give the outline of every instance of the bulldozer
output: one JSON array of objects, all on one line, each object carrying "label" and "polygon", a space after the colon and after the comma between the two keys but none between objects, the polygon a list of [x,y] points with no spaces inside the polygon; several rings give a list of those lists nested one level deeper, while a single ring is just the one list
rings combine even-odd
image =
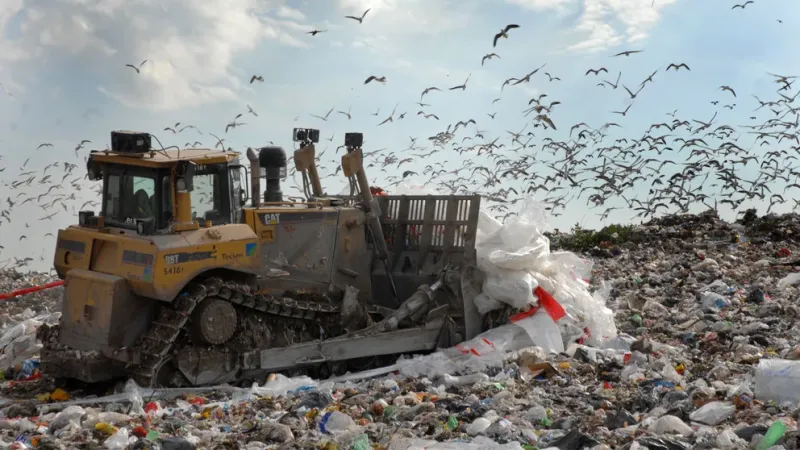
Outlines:
[{"label": "bulldozer", "polygon": [[[293,130],[294,154],[290,159],[282,147],[247,148],[245,163],[233,149],[154,149],[150,133],[113,130],[109,149],[92,151],[87,161],[88,178],[102,182],[101,211],[78,211],[78,223],[58,231],[53,267],[64,283],[61,317],[56,325],[40,327],[42,371],[50,376],[94,383],[128,377],[145,387],[201,386],[259,380],[269,373],[311,373],[319,377],[388,364],[399,355],[430,352],[478,335],[483,326],[472,301],[480,290],[476,275],[475,242],[481,197],[470,195],[372,195],[364,165],[363,134],[347,132],[340,169],[349,182],[350,194],[328,195],[323,190],[315,156],[320,131],[306,128]],[[284,196],[281,189],[291,159],[303,181],[304,198]]]}]

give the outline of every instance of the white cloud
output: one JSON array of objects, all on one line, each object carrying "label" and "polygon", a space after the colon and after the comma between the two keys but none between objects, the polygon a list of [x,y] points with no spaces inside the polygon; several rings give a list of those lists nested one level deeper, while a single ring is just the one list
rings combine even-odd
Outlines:
[{"label": "white cloud", "polygon": [[[600,51],[624,43],[633,43],[646,38],[649,32],[658,21],[662,9],[676,2],[676,0],[661,0],[655,3],[644,0],[583,0],[583,12],[576,26],[576,30],[584,36],[581,41],[570,46],[568,49],[582,51]],[[526,0],[512,0],[520,3]],[[545,0],[528,0],[534,2]],[[550,0],[557,2],[561,0]]]},{"label": "white cloud", "polygon": [[[22,10],[23,6],[24,0],[3,0],[0,4],[0,32],[8,27],[10,21]],[[0,39],[0,58],[9,61],[16,61],[25,59],[29,56],[19,47],[2,39]],[[0,37],[2,37],[2,33],[0,33]]]},{"label": "white cloud", "polygon": [[[304,47],[305,43],[294,36],[310,27],[296,22],[304,17],[299,11],[287,7],[277,0],[52,0],[43,4],[36,3],[23,10],[23,0],[3,0],[0,10],[0,61],[18,62],[22,59],[70,56],[109,81],[99,87],[100,91],[129,106],[165,110],[195,106],[209,102],[236,98],[243,81],[234,75],[233,59],[235,55],[255,49],[260,42],[267,39],[293,46]],[[9,33],[8,24],[15,15],[19,21],[19,33]],[[128,63],[136,65],[147,59],[139,74],[124,65]]]},{"label": "white cloud", "polygon": [[[338,0],[342,15],[350,15],[360,17],[366,10],[370,9],[361,26],[363,31],[373,33],[377,32],[388,35],[397,34],[414,34],[435,35],[467,26],[473,18],[472,13],[477,5],[469,0]],[[358,23],[353,21],[353,26],[357,27]]]},{"label": "white cloud", "polygon": [[525,8],[536,10],[553,9],[559,10],[574,2],[571,0],[506,0],[507,3]]},{"label": "white cloud", "polygon": [[297,20],[305,20],[305,15],[300,11],[296,9],[283,5],[278,8],[277,16],[279,17]]}]

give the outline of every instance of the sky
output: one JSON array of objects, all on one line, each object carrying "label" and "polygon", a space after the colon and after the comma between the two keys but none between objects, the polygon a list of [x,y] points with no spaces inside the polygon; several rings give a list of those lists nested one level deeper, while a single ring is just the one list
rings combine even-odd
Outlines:
[{"label": "sky", "polygon": [[[203,0],[5,0],[0,3],[0,154],[0,199],[11,220],[0,219],[0,265],[12,258],[34,257],[33,268],[50,267],[56,230],[76,223],[79,206],[97,198],[92,184],[82,180],[80,191],[61,180],[64,162],[78,166],[67,180],[83,176],[89,150],[106,148],[111,130],[128,129],[152,133],[165,145],[213,147],[219,137],[237,152],[274,143],[292,152],[292,127],[319,128],[323,137],[317,149],[327,192],[339,193],[347,181],[335,169],[345,132],[363,132],[366,152],[385,148],[366,171],[371,180],[391,193],[401,172],[412,170],[405,183],[435,188],[437,181],[423,174],[425,166],[450,169],[466,164],[487,164],[486,155],[455,151],[450,145],[428,157],[429,138],[460,121],[476,121],[459,132],[456,142],[480,132],[488,142],[498,137],[510,144],[510,133],[534,131],[535,139],[569,140],[570,126],[583,121],[595,128],[613,120],[622,126],[611,131],[618,137],[641,137],[652,123],[666,121],[674,110],[677,118],[707,121],[717,112],[716,123],[738,127],[764,114],[753,97],[776,98],[773,74],[799,74],[800,2],[757,0],[742,9],[734,1],[646,0]],[[564,230],[577,223],[589,228],[632,220],[629,211],[603,219],[579,197],[548,224]],[[549,113],[558,130],[533,128],[532,116],[522,117],[530,99],[545,93],[547,101],[560,101]],[[35,170],[39,178],[47,165],[53,179],[13,188],[24,172]],[[504,80],[543,67],[528,83],[501,88]],[[632,102],[621,85],[634,90],[655,70],[653,81]],[[388,153],[414,160],[402,166],[381,164]],[[519,24],[493,47],[493,36],[507,24]],[[424,96],[425,107],[416,105],[424,88],[433,86],[443,89]],[[621,71],[619,89],[597,86],[601,80],[614,81]],[[670,63],[686,63],[692,70],[664,71]],[[387,82],[363,84],[369,75],[386,76]],[[176,134],[164,129],[178,124],[195,126]],[[20,205],[23,199],[49,191],[48,197]],[[226,126],[240,112],[242,125],[226,131]],[[610,73],[584,75],[589,68],[606,67]],[[524,192],[526,185],[519,178],[506,183]],[[747,133],[739,131],[741,147],[750,149]],[[469,78],[466,90],[447,90]],[[643,50],[629,56],[611,57],[624,50]],[[55,199],[57,205],[42,211],[46,198]],[[359,16],[369,9],[361,24],[345,15]],[[733,87],[736,97],[718,88],[722,85]],[[500,56],[482,62],[482,56],[493,52]],[[631,106],[627,116],[613,114]],[[6,198],[18,203],[9,211]],[[392,122],[379,126],[394,111]],[[535,155],[539,147],[521,150]],[[249,82],[254,74],[265,81]],[[92,141],[76,150],[82,140]]]}]

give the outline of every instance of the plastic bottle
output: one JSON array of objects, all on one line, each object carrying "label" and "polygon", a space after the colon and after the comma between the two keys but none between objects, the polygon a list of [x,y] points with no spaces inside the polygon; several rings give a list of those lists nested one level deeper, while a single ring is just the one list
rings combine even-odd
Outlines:
[{"label": "plastic bottle", "polygon": [[765,450],[771,447],[777,443],[785,433],[787,428],[785,424],[779,420],[774,422],[769,428],[764,436],[761,440],[756,447],[756,450]]},{"label": "plastic bottle", "polygon": [[344,431],[348,430],[356,426],[356,425],[352,418],[348,415],[338,411],[333,411],[324,414],[321,418],[319,424],[320,430],[324,433],[328,433]]}]

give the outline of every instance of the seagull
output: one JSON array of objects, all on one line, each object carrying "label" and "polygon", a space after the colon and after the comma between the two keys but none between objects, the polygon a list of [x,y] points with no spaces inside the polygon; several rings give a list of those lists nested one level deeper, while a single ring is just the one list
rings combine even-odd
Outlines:
[{"label": "seagull", "polygon": [[126,67],[130,67],[134,69],[138,75],[139,72],[140,74],[140,68],[148,61],[146,60],[145,60],[141,62],[138,67],[131,64],[126,64]]},{"label": "seagull", "polygon": [[617,54],[613,55],[614,57],[621,56],[630,56],[631,54],[640,53],[643,51],[641,50],[632,50],[630,51],[624,51]]},{"label": "seagull", "polygon": [[314,36],[320,33],[327,31],[328,30],[319,30],[315,29],[306,33],[309,34],[312,36]]},{"label": "seagull", "polygon": [[682,67],[686,68],[686,70],[690,70],[689,66],[687,64],[683,63],[678,64],[672,63],[667,66],[666,71],[667,71],[671,68],[675,68],[675,71],[677,71]]},{"label": "seagull", "polygon": [[496,47],[497,42],[499,38],[508,38],[508,31],[512,29],[518,28],[521,26],[514,24],[509,24],[497,34],[494,37],[493,43],[493,47]]},{"label": "seagull", "polygon": [[490,53],[482,57],[481,63],[482,67],[487,59],[491,59],[494,57],[500,58],[500,56],[495,53]]},{"label": "seagull", "polygon": [[350,16],[345,16],[345,18],[349,18],[355,20],[359,22],[359,24],[363,23],[363,20],[364,18],[371,9],[372,8],[368,8],[360,17]]},{"label": "seagull", "polygon": [[370,75],[364,82],[364,84],[367,84],[374,80],[374,81],[382,83],[385,83],[387,80],[385,76],[378,77],[373,75]]},{"label": "seagull", "polygon": [[722,86],[720,86],[719,90],[727,91],[731,92],[734,97],[736,97],[736,93],[735,92],[731,87],[724,85]]}]

